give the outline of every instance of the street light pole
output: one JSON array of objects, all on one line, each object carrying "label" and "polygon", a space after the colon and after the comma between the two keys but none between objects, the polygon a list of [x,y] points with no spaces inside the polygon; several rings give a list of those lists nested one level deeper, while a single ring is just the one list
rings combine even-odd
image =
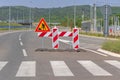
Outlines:
[{"label": "street light pole", "polygon": [[32,24],[31,17],[31,6],[30,8],[29,19],[30,27],[30,31],[32,27],[31,22]]},{"label": "street light pole", "polygon": [[76,5],[74,5],[74,26],[76,29]]},{"label": "street light pole", "polygon": [[50,18],[51,14],[50,7],[49,9],[49,26],[50,28],[50,24],[51,22],[50,20],[51,16]]},{"label": "street light pole", "polygon": [[94,7],[94,30],[96,33],[96,0],[95,0]]},{"label": "street light pole", "polygon": [[11,24],[11,6],[9,6],[9,32],[10,30],[11,26],[10,22]]}]

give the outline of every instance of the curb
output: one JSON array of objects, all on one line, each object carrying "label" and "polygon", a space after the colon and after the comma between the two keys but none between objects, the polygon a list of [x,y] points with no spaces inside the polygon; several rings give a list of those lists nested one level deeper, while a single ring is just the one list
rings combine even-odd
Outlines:
[{"label": "curb", "polygon": [[120,58],[120,54],[119,54],[112,52],[106,50],[100,49],[96,50],[103,53],[104,53],[111,56]]}]

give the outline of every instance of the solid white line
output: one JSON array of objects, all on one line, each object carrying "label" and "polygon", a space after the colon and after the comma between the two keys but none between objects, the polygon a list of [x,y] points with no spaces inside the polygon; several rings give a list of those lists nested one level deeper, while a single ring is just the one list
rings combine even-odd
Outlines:
[{"label": "solid white line", "polygon": [[87,60],[82,60],[84,61],[78,61],[78,63],[79,63],[87,70],[92,74],[95,76],[112,76],[112,74],[111,74],[105,70],[100,67],[96,64],[91,61]]},{"label": "solid white line", "polygon": [[16,77],[35,77],[36,75],[36,62],[34,61],[23,61],[20,66],[18,72],[17,71]]},{"label": "solid white line", "polygon": [[23,44],[20,40],[20,45],[23,46]]},{"label": "solid white line", "polygon": [[101,49],[96,50],[99,51],[111,56],[116,57],[120,57],[120,55],[119,54],[108,51]]},{"label": "solid white line", "polygon": [[3,61],[5,62],[0,62],[0,70],[1,72],[2,68],[9,62]]},{"label": "solid white line", "polygon": [[80,47],[82,49],[95,53],[100,55],[103,56],[107,57],[109,55],[103,54],[101,53],[96,51],[84,48]]},{"label": "solid white line", "polygon": [[108,63],[113,66],[119,69],[120,69],[120,62],[115,60],[105,60],[106,63]]},{"label": "solid white line", "polygon": [[28,56],[26,51],[27,50],[23,49],[23,54],[24,56]]},{"label": "solid white line", "polygon": [[[100,55],[103,56],[107,57],[108,55],[100,53],[96,51],[84,48],[80,47],[82,49],[95,53]],[[60,39],[58,40],[64,43],[69,44],[71,42],[72,44],[72,41]]]},{"label": "solid white line", "polygon": [[65,63],[64,61],[50,61],[53,71],[55,76],[75,76],[73,74]]}]

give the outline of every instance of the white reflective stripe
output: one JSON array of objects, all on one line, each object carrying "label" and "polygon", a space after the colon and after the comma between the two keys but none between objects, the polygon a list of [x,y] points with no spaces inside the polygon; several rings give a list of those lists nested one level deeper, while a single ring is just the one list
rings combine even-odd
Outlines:
[{"label": "white reflective stripe", "polygon": [[2,61],[4,62],[0,62],[0,72],[2,70],[4,66],[9,62],[5,61]]},{"label": "white reflective stripe", "polygon": [[36,75],[36,62],[34,61],[23,61],[20,66],[18,72],[17,71],[16,77],[35,77]]},{"label": "white reflective stripe", "polygon": [[113,66],[119,69],[120,69],[120,62],[115,60],[105,60],[106,63],[108,63]]},{"label": "white reflective stripe", "polygon": [[66,32],[64,36],[64,37],[68,37],[71,33],[72,32]]},{"label": "white reflective stripe", "polygon": [[52,43],[53,47],[53,48],[58,44],[59,44],[58,40],[56,40],[56,41]]},{"label": "white reflective stripe", "polygon": [[65,63],[64,61],[50,61],[53,71],[55,76],[75,76],[73,74]]},{"label": "white reflective stripe", "polygon": [[78,61],[78,63],[79,63],[87,70],[92,74],[95,76],[112,76],[112,74],[111,74],[97,65],[98,64],[96,64],[91,61],[86,60],[82,61]]},{"label": "white reflective stripe", "polygon": [[38,35],[39,36],[42,32],[39,32]]},{"label": "white reflective stripe", "polygon": [[44,37],[48,37],[51,33],[52,32],[47,32]]}]

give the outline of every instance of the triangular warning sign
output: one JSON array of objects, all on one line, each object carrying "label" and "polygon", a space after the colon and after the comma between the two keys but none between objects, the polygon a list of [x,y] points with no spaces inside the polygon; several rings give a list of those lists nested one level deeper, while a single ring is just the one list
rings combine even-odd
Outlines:
[{"label": "triangular warning sign", "polygon": [[42,18],[39,23],[37,27],[36,28],[35,32],[49,32],[50,30],[50,29],[47,24],[44,18]]}]

